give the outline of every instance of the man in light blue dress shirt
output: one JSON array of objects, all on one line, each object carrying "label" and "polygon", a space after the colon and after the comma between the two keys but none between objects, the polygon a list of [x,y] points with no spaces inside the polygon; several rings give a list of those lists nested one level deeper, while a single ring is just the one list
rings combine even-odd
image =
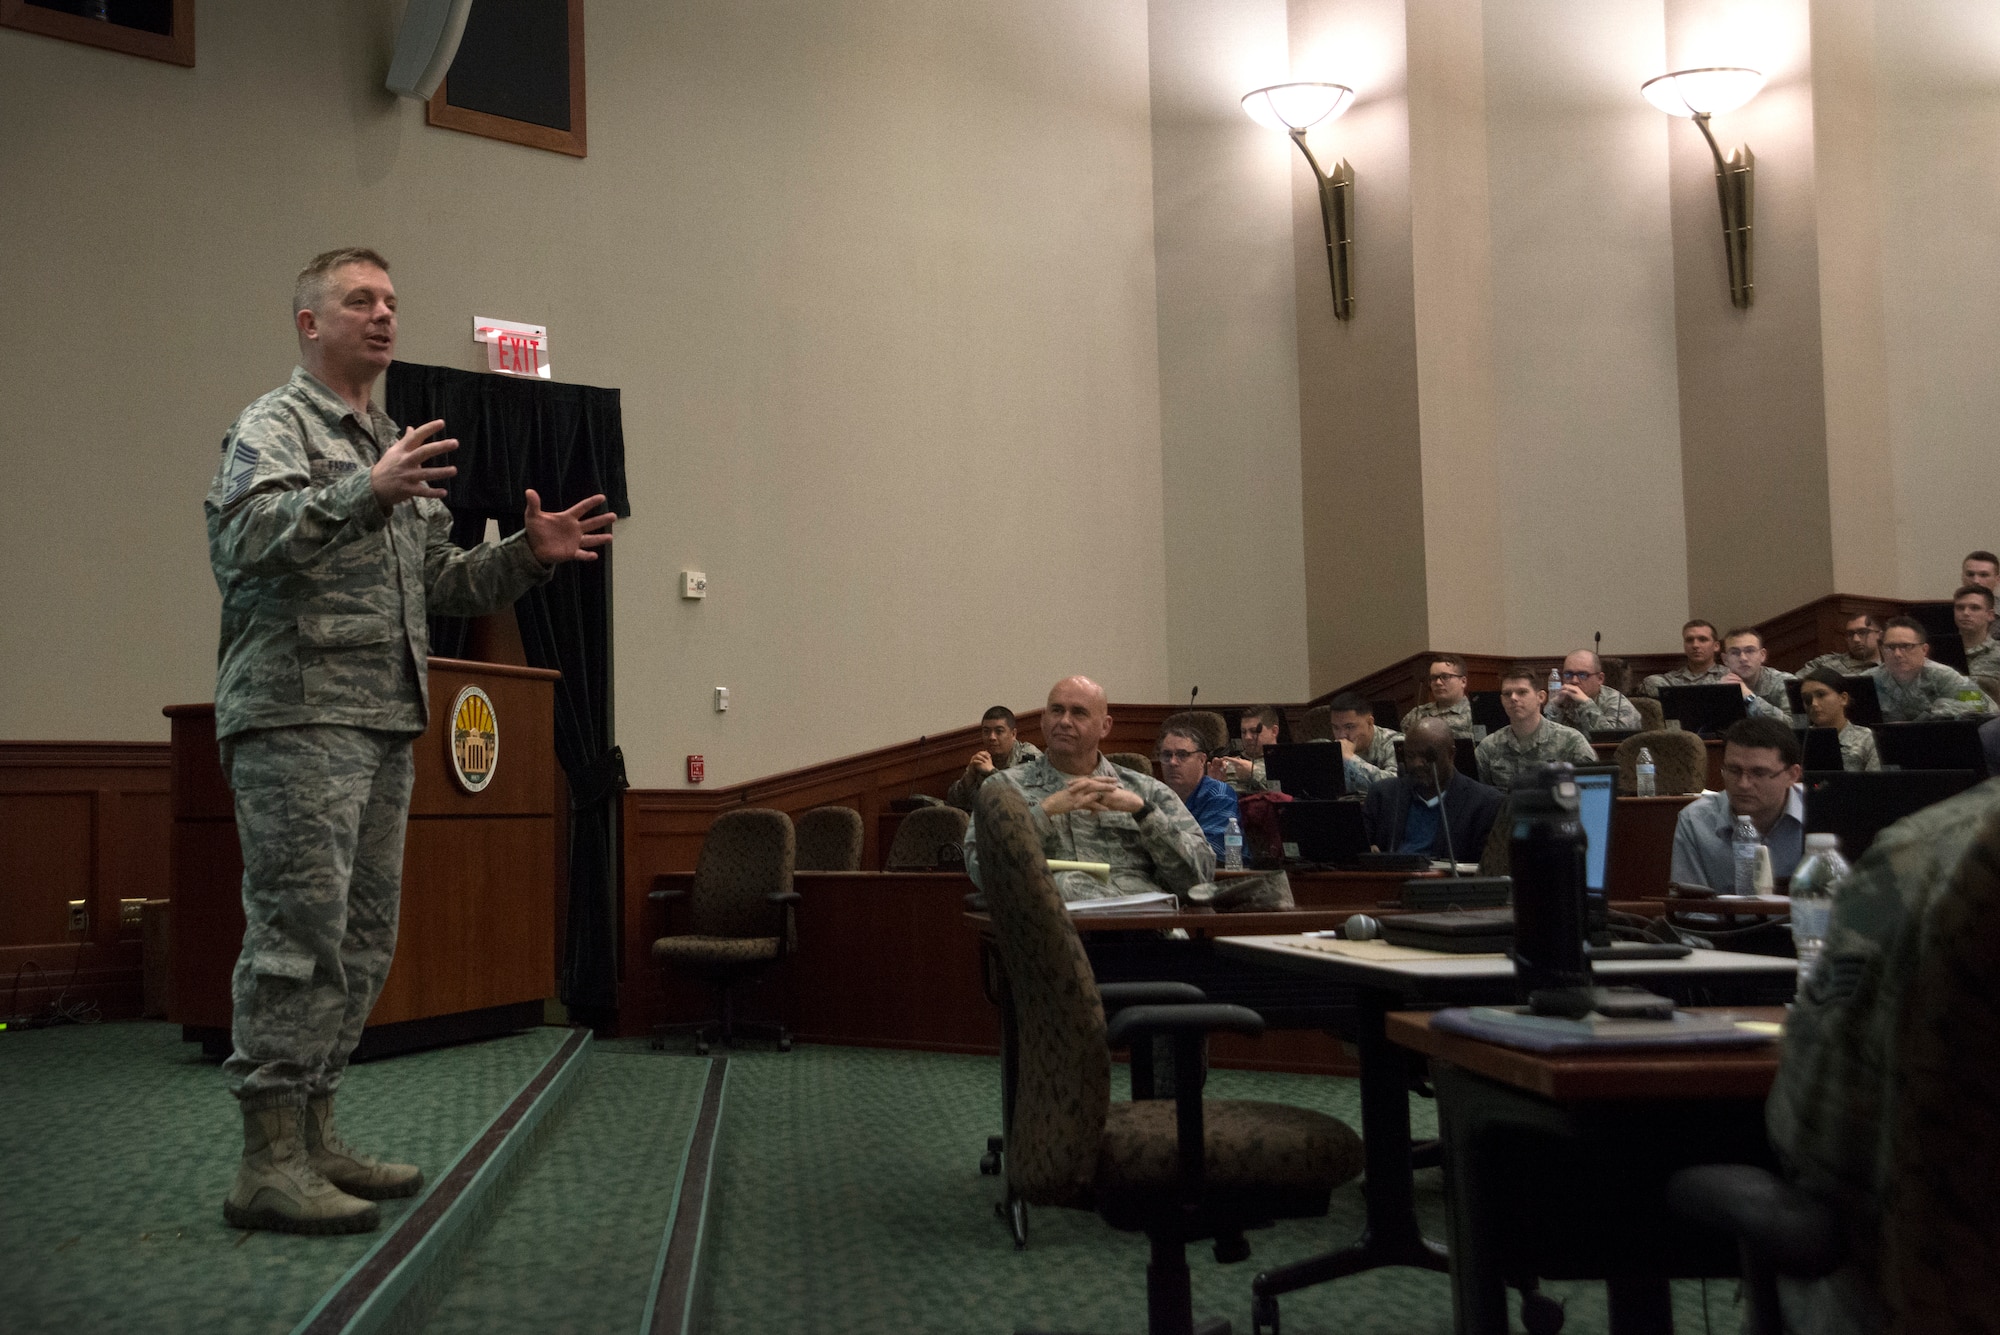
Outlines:
[{"label": "man in light blue dress shirt", "polygon": [[1706,792],[1683,809],[1678,817],[1672,851],[1671,878],[1677,884],[1705,887],[1726,894],[1734,891],[1735,826],[1738,818],[1748,816],[1760,840],[1769,849],[1774,879],[1788,879],[1802,856],[1804,835],[1802,756],[1797,736],[1789,726],[1768,718],[1748,718],[1733,724],[1726,733],[1722,766],[1723,792]]}]

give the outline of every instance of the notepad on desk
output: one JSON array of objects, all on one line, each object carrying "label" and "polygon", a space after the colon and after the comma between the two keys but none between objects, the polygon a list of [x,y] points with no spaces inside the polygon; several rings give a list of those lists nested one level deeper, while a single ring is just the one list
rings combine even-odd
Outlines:
[{"label": "notepad on desk", "polygon": [[1068,901],[1067,908],[1072,915],[1098,915],[1128,913],[1159,913],[1176,911],[1179,901],[1170,893],[1155,891]]},{"label": "notepad on desk", "polygon": [[1530,1014],[1521,1008],[1505,1007],[1448,1008],[1431,1016],[1431,1028],[1522,1050],[1543,1053],[1665,1048],[1753,1048],[1774,1041],[1767,1024],[1741,1021],[1735,1014],[1677,1012],[1669,1019],[1610,1018],[1593,1014],[1580,1019]]}]

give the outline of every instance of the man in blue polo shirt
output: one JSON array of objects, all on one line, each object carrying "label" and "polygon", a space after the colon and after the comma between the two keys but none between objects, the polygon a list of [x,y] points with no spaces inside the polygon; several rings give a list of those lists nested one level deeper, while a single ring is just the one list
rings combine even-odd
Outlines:
[{"label": "man in blue polo shirt", "polygon": [[1156,745],[1155,757],[1163,780],[1193,816],[1219,860],[1224,852],[1224,839],[1227,823],[1240,817],[1236,794],[1228,785],[1206,774],[1209,744],[1201,735],[1200,724],[1174,715],[1165,722]]}]

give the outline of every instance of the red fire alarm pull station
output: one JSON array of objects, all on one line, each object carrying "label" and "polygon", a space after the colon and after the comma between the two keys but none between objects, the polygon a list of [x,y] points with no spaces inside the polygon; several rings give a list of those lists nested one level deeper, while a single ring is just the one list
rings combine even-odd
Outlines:
[{"label": "red fire alarm pull station", "polygon": [[705,761],[702,755],[695,754],[686,756],[687,780],[691,783],[702,783],[705,777]]}]

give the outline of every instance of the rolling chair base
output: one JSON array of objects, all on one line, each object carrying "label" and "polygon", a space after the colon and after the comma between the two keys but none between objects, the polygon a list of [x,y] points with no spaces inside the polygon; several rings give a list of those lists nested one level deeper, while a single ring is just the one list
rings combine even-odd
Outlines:
[{"label": "rolling chair base", "polygon": [[793,1040],[789,1029],[782,1024],[738,1021],[727,1025],[720,1021],[711,1020],[700,1022],[683,1022],[654,1026],[650,1045],[655,1051],[664,1050],[667,1037],[682,1034],[693,1034],[696,1055],[707,1055],[713,1045],[719,1042],[725,1047],[734,1049],[741,1037],[773,1039],[779,1052],[791,1052]]}]

